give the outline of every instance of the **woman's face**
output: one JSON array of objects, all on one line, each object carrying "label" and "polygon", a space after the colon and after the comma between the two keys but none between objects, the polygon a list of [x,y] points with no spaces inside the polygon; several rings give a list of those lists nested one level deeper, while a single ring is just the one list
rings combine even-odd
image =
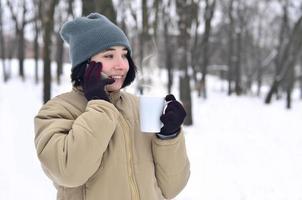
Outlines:
[{"label": "woman's face", "polygon": [[126,56],[128,51],[125,47],[121,46],[113,46],[95,55],[91,58],[91,61],[100,62],[102,63],[102,73],[103,73],[114,79],[115,81],[114,83],[106,86],[106,90],[109,92],[117,91],[120,90],[126,77],[127,73],[129,69],[129,65],[128,60]]}]

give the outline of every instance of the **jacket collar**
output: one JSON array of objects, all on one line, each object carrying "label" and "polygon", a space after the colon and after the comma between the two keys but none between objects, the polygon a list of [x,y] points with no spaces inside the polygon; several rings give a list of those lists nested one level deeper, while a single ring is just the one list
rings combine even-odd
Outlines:
[{"label": "jacket collar", "polygon": [[112,104],[116,105],[117,103],[121,98],[121,91],[120,90],[118,91],[110,92],[108,96],[109,96],[109,99]]}]

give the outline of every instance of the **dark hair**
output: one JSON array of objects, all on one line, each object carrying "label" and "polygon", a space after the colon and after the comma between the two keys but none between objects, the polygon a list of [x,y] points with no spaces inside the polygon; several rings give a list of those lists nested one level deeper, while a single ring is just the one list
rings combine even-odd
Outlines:
[{"label": "dark hair", "polygon": [[73,86],[76,87],[81,86],[83,82],[84,78],[84,76],[87,64],[90,61],[88,60],[87,60],[83,62],[73,68],[71,72],[71,81]]},{"label": "dark hair", "polygon": [[[71,80],[72,84],[74,87],[81,86],[83,83],[85,71],[87,65],[89,61],[90,60],[86,60],[73,68],[71,72]],[[127,73],[126,77],[122,86],[122,88],[123,88],[131,84],[134,80],[136,76],[137,68],[132,59],[129,52],[128,52],[126,56],[128,60],[129,64],[129,69]]]}]

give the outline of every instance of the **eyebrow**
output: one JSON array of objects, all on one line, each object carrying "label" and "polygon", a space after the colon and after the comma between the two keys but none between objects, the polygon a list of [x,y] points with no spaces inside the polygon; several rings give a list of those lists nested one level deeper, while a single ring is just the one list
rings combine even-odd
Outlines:
[{"label": "eyebrow", "polygon": [[[112,48],[108,48],[104,50],[104,52],[109,51],[113,51],[117,49]],[[121,50],[126,51],[127,51],[129,50],[125,47]]]}]

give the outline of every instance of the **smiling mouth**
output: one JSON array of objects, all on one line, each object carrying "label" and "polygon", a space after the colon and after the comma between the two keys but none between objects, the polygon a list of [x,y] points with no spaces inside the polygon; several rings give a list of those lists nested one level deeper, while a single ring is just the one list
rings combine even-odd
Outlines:
[{"label": "smiling mouth", "polygon": [[113,76],[108,76],[111,78],[116,80],[117,79],[122,79],[123,77],[124,76],[116,75],[111,75]]}]

